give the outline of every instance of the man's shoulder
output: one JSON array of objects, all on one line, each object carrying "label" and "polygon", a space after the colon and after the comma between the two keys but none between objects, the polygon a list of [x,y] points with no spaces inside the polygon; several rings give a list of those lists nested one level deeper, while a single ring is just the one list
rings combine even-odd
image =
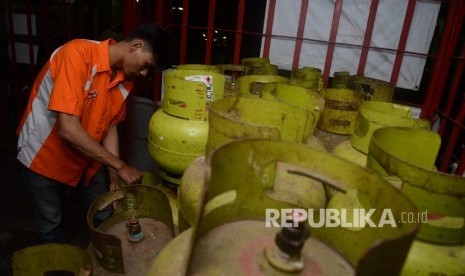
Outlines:
[{"label": "man's shoulder", "polygon": [[64,46],[69,47],[94,47],[99,45],[103,41],[99,41],[87,39],[78,38],[80,39],[75,39],[71,40],[64,45]]},{"label": "man's shoulder", "polygon": [[[93,56],[97,55],[98,49],[99,44],[102,42],[93,40],[85,39],[73,39],[66,43],[55,52],[62,54],[57,56],[57,58],[66,57],[64,56],[75,58],[81,57],[87,60],[93,60]],[[55,57],[55,54],[51,55]]]}]

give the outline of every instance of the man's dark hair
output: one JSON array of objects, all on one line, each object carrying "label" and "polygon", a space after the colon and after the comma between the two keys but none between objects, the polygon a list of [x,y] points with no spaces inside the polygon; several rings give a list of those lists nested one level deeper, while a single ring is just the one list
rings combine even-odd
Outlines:
[{"label": "man's dark hair", "polygon": [[165,29],[156,26],[152,24],[141,24],[134,28],[132,32],[126,37],[125,41],[129,42],[135,39],[139,39],[144,40],[148,47],[146,50],[152,51],[153,55],[153,59],[156,64],[158,69],[163,70],[169,68],[173,64],[174,56],[174,47],[173,42],[171,37]]}]

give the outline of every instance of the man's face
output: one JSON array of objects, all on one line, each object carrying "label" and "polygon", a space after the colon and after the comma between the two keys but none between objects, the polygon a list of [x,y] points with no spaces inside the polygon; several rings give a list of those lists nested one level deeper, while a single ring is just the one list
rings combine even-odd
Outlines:
[{"label": "man's face", "polygon": [[131,78],[142,76],[147,76],[150,70],[154,69],[156,64],[154,63],[152,52],[147,50],[144,50],[144,46],[143,41],[138,40],[134,40],[131,44],[130,49],[126,56],[124,60],[123,69],[125,76]]}]

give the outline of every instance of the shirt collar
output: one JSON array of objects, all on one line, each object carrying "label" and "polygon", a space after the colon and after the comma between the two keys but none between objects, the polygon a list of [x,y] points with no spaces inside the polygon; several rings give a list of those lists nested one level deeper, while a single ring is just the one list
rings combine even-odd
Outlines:
[{"label": "shirt collar", "polygon": [[112,39],[108,39],[103,41],[98,45],[98,55],[97,68],[97,72],[109,71],[111,70],[109,58],[109,45],[112,44],[116,43],[116,41]]},{"label": "shirt collar", "polygon": [[[115,40],[110,38],[101,42],[98,46],[98,55],[97,68],[97,72],[102,72],[109,71],[111,74],[111,70],[109,58],[109,47],[111,44],[115,44],[116,42]],[[117,70],[116,76],[115,77],[112,82],[119,82],[124,80],[125,79],[124,74],[122,70]]]}]

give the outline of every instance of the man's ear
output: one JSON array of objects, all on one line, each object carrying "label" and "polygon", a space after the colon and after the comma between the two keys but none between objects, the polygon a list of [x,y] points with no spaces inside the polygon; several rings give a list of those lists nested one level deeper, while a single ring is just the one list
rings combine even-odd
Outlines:
[{"label": "man's ear", "polygon": [[133,52],[139,49],[143,49],[144,45],[144,42],[141,40],[136,39],[131,42],[130,51]]}]

